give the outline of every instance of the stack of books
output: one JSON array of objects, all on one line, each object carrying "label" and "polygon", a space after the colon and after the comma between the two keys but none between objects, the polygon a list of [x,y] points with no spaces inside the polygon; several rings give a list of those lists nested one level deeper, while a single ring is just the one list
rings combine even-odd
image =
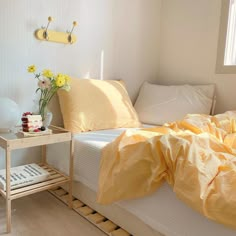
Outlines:
[{"label": "stack of books", "polygon": [[[36,183],[44,181],[50,176],[50,173],[38,165],[34,163],[30,164],[29,164],[12,168],[11,168],[10,172],[10,176],[11,190]],[[6,170],[4,170],[6,169],[0,170],[0,188],[6,191]]]}]

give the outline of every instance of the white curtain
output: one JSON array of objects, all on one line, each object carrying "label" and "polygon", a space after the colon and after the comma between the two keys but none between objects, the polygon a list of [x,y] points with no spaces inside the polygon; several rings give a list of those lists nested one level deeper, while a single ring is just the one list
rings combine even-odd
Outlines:
[{"label": "white curtain", "polygon": [[226,41],[225,54],[224,61],[224,65],[236,65],[236,0],[230,0],[229,8],[228,23]]}]

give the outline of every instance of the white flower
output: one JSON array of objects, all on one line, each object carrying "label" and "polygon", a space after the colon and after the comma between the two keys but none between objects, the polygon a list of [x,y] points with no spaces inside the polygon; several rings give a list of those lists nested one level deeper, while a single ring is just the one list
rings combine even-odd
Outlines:
[{"label": "white flower", "polygon": [[68,92],[68,90],[69,92],[71,88],[69,84],[65,84],[63,87],[64,90]]},{"label": "white flower", "polygon": [[51,82],[49,78],[43,78],[43,79],[38,81],[38,85],[40,89],[44,90],[45,89],[49,89],[51,86]]}]

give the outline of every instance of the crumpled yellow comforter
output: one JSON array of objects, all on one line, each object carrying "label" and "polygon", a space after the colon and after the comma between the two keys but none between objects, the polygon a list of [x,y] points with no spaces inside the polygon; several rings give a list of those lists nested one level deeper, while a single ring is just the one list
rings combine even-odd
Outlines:
[{"label": "crumpled yellow comforter", "polygon": [[205,115],[188,115],[182,120],[159,127],[149,128],[139,130],[129,129],[120,135],[117,139],[110,143],[104,148],[100,166],[99,183],[99,189],[97,197],[98,203],[107,204],[120,200],[142,197],[152,193],[157,190],[163,181],[167,181],[172,187],[177,196],[186,203],[209,218],[232,227],[236,229],[236,121],[236,111],[230,111],[223,114],[213,116]]}]

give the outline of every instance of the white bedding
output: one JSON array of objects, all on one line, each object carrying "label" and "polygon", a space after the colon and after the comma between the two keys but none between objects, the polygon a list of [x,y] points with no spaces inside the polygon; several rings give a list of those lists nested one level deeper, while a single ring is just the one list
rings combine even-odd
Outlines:
[{"label": "white bedding", "polygon": [[[134,214],[151,227],[161,233],[167,236],[235,236],[236,232],[224,226],[209,220],[191,209],[182,202],[176,198],[170,187],[165,183],[157,192],[147,197],[139,199],[119,202],[117,204]],[[75,136],[74,174],[74,179],[81,182],[96,192],[98,185],[99,163],[101,155],[101,149],[108,143],[117,137],[125,129],[115,129],[113,130],[103,130],[99,131],[82,133]],[[52,146],[49,150],[50,162],[64,172],[68,174],[68,160],[61,155],[69,150],[68,144],[58,144]]]}]

